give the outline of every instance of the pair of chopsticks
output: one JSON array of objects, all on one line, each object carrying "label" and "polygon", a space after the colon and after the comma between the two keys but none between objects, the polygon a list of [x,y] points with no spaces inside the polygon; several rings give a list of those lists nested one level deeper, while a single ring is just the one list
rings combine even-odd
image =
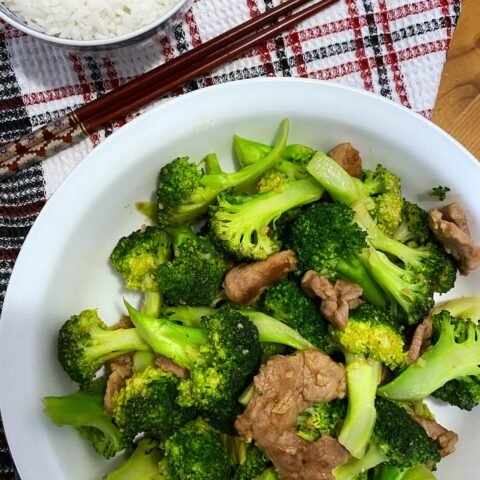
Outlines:
[{"label": "pair of chopsticks", "polygon": [[6,178],[90,135],[103,125],[131,112],[193,79],[235,58],[311,16],[338,0],[323,0],[295,13],[291,12],[310,0],[290,0],[265,13],[254,18],[232,29],[179,57],[156,68],[61,118],[46,125],[12,143],[0,147],[0,179]]}]

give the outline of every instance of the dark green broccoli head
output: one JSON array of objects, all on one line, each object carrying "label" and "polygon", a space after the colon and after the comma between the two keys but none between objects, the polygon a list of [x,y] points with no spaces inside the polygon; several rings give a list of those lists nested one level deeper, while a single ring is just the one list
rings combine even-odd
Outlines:
[{"label": "dark green broccoli head", "polygon": [[404,200],[404,203],[402,213],[402,221],[393,237],[398,241],[405,244],[409,244],[409,242],[414,242],[414,245],[423,245],[430,242],[434,239],[433,233],[430,229],[428,223],[428,213],[416,204]]},{"label": "dark green broccoli head", "polygon": [[288,350],[286,346],[281,344],[273,343],[261,343],[262,353],[261,363],[267,363],[268,359],[275,355],[280,355],[285,354]]},{"label": "dark green broccoli head", "polygon": [[160,290],[166,303],[170,305],[188,305],[192,306],[209,305],[215,300],[221,290],[224,276],[226,272],[226,262],[209,239],[198,236],[187,227],[186,232],[177,235],[178,231],[173,233],[175,257],[171,260],[159,266],[157,275]]},{"label": "dark green broccoli head", "polygon": [[133,290],[152,291],[158,290],[158,285],[156,274],[158,266],[168,260],[171,254],[171,243],[168,234],[158,227],[149,226],[144,229],[133,232],[129,236],[121,238],[114,249],[110,257],[111,262],[116,271],[120,273],[126,282],[126,287]]},{"label": "dark green broccoli head", "polygon": [[141,339],[135,329],[128,329],[110,330],[99,317],[96,310],[84,310],[79,315],[75,315],[65,322],[59,332],[57,344],[59,362],[67,374],[83,388],[89,387],[94,378],[96,373],[107,360],[126,353],[136,351],[148,351],[149,347]]},{"label": "dark green broccoli head", "polygon": [[332,346],[328,340],[327,333],[327,324],[319,312],[318,308],[313,301],[305,296],[300,286],[294,280],[286,279],[281,282],[270,287],[266,290],[262,298],[262,309],[267,313],[297,330],[304,338],[320,349],[328,353],[332,352]]},{"label": "dark green broccoli head", "polygon": [[470,411],[480,403],[480,377],[463,377],[447,382],[444,386],[431,394],[435,397],[461,409]]},{"label": "dark green broccoli head", "polygon": [[223,424],[231,422],[233,426],[234,416],[238,409],[238,397],[258,370],[262,353],[258,331],[254,324],[239,311],[226,306],[218,310],[215,314],[202,318],[202,324],[208,337],[208,343],[200,347],[201,359],[191,370],[190,378],[182,382],[180,386],[180,404],[187,406],[198,406],[212,421],[218,419]]},{"label": "dark green broccoli head", "polygon": [[314,270],[332,279],[339,277],[339,262],[348,263],[352,257],[366,247],[366,234],[354,221],[354,213],[349,207],[339,202],[321,203],[314,204],[303,210],[294,221],[291,228],[290,245],[296,253],[299,260],[301,271]]},{"label": "dark green broccoli head", "polygon": [[59,397],[45,397],[43,400],[45,408],[44,409],[45,414],[57,425],[68,425],[76,428],[83,437],[91,442],[97,453],[107,458],[112,457],[122,450],[124,446],[121,432],[114,424],[110,415],[105,412],[103,404],[103,393],[94,393],[81,392],[71,395]]},{"label": "dark green broccoli head", "polygon": [[297,434],[302,438],[310,442],[317,441],[323,434],[333,436],[337,436],[340,427],[346,416],[348,404],[346,400],[335,400],[328,403],[319,403],[302,411],[297,419]]},{"label": "dark green broccoli head", "polygon": [[363,181],[364,191],[370,196],[375,196],[391,192],[397,194],[401,194],[401,183],[399,177],[380,164],[377,164],[375,171],[365,169],[363,172],[364,176]]},{"label": "dark green broccoli head", "polygon": [[126,438],[132,440],[138,434],[142,432],[161,439],[167,438],[180,427],[196,416],[196,410],[192,407],[181,407],[177,402],[180,380],[176,377],[157,368],[149,366],[143,371],[136,373],[126,382],[125,386],[114,395],[112,402],[114,419]]},{"label": "dark green broccoli head", "polygon": [[399,325],[395,321],[389,311],[375,307],[369,304],[364,304],[359,307],[350,311],[348,322],[344,331],[338,330],[332,327],[330,329],[330,335],[340,344],[342,348],[353,354],[357,354],[380,361],[391,368],[401,368],[406,366],[407,356],[405,340]]},{"label": "dark green broccoli head", "polygon": [[437,199],[441,201],[442,201],[446,199],[447,194],[450,190],[451,189],[447,186],[443,186],[439,185],[440,186],[433,187],[429,193],[430,196],[439,198]]},{"label": "dark green broccoli head", "polygon": [[429,438],[425,430],[416,422],[411,417],[403,408],[388,400],[378,397],[375,402],[375,406],[377,413],[377,417],[373,434],[377,445],[387,457],[385,464],[405,468],[414,466],[419,464],[434,463],[440,461],[440,455],[434,441]]},{"label": "dark green broccoli head", "polygon": [[175,480],[224,480],[231,477],[231,467],[225,444],[220,433],[201,418],[197,418],[175,432],[165,443],[165,460],[161,462],[160,469],[165,461],[167,469]]},{"label": "dark green broccoli head", "polygon": [[257,447],[253,444],[247,444],[245,450],[244,458],[241,459],[240,463],[233,476],[233,480],[252,480],[262,473],[265,469],[269,467],[270,462],[266,455]]}]

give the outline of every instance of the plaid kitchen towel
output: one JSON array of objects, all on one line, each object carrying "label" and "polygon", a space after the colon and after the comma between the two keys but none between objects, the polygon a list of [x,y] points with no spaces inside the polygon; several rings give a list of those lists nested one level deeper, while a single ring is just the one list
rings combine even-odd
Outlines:
[{"label": "plaid kitchen towel", "polygon": [[[295,76],[334,81],[374,92],[396,101],[429,118],[434,103],[445,56],[461,7],[461,0],[341,0],[340,2],[240,59],[214,71],[209,75],[191,82],[176,94],[227,81],[263,76]],[[112,53],[89,55],[69,52],[40,42],[0,22],[0,143],[10,141],[158,65],[199,45],[203,42],[275,5],[279,0],[197,0],[168,36],[159,36],[146,46],[129,47]],[[0,183],[0,309],[14,263],[27,233],[48,198],[88,152],[130,118],[127,118],[101,131],[74,147],[5,181]],[[16,476],[0,422],[0,480],[13,480]]]}]

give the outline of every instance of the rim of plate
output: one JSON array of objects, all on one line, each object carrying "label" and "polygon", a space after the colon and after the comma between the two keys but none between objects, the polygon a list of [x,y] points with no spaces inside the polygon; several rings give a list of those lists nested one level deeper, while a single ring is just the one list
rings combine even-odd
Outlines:
[{"label": "rim of plate", "polygon": [[0,18],[4,20],[11,25],[25,33],[47,42],[70,47],[110,47],[119,44],[127,43],[135,38],[140,37],[164,23],[176,14],[190,0],[179,0],[177,4],[167,11],[159,18],[145,26],[125,34],[113,37],[108,37],[103,39],[91,40],[78,40],[62,38],[47,34],[30,26],[21,20],[18,16],[4,5],[5,12],[0,8]]},{"label": "rim of plate", "polygon": [[[126,135],[139,124],[146,122],[163,110],[172,108],[184,102],[189,102],[192,97],[198,97],[215,95],[215,92],[226,89],[234,89],[240,86],[261,83],[281,83],[299,86],[303,84],[313,85],[319,88],[342,92],[347,91],[355,95],[369,97],[375,102],[382,102],[388,106],[412,117],[415,121],[419,121],[455,146],[461,155],[480,171],[480,164],[470,152],[446,132],[422,116],[407,108],[393,101],[373,93],[336,83],[311,79],[291,78],[262,78],[258,79],[239,80],[194,91],[173,99],[145,113],[120,129],[89,153],[65,180],[49,199],[31,228],[22,247],[12,272],[5,296],[3,309],[0,320],[0,346],[5,335],[6,325],[5,317],[13,317],[10,292],[15,288],[16,278],[28,254],[35,242],[35,237],[52,210],[56,209],[58,204],[71,185],[80,180],[95,162],[96,158],[103,155],[104,150],[108,149],[113,142]],[[6,436],[15,465],[21,476],[23,467],[28,460],[22,453],[22,440],[28,433],[20,431],[14,427],[15,421],[15,413],[13,408],[7,408],[12,402],[8,400],[4,390],[0,388],[0,407]],[[0,385],[3,374],[8,368],[8,356],[4,353],[5,349],[0,349]]]}]

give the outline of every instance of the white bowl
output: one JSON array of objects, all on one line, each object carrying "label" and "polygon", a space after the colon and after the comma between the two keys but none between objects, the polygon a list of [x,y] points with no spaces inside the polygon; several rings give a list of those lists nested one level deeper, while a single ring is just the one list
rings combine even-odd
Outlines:
[{"label": "white bowl", "polygon": [[77,40],[62,38],[48,34],[30,25],[0,2],[0,18],[25,33],[52,44],[72,50],[90,52],[108,50],[123,47],[145,41],[156,33],[161,32],[167,32],[173,21],[178,21],[182,12],[189,6],[192,0],[178,0],[177,4],[167,11],[160,17],[155,19],[147,25],[126,34],[102,39],[92,40]]},{"label": "white bowl", "polygon": [[[104,142],[87,157],[47,203],[33,227],[17,260],[8,290],[0,325],[0,404],[8,440],[22,480],[72,480],[99,479],[113,464],[103,461],[73,429],[55,427],[42,413],[42,396],[71,393],[75,388],[56,361],[56,338],[59,327],[69,316],[86,308],[99,307],[100,317],[113,324],[123,312],[122,297],[125,293],[108,264],[109,254],[119,238],[139,227],[144,219],[135,209],[135,201],[151,197],[160,167],[177,156],[190,155],[193,160],[215,150],[225,167],[232,168],[232,135],[236,133],[267,142],[271,140],[282,118],[289,117],[291,124],[290,141],[304,143],[326,151],[341,141],[351,141],[361,152],[368,166],[381,162],[401,176],[406,196],[428,208],[435,203],[425,193],[434,185],[448,185],[452,191],[449,200],[458,200],[469,213],[473,235],[480,240],[478,189],[480,182],[480,167],[473,157],[449,136],[428,121],[406,109],[375,95],[329,83],[309,80],[281,79],[263,79],[226,84],[198,91],[170,101],[134,121]],[[461,434],[457,453],[442,461],[437,475],[440,480],[473,476],[478,470],[480,412],[465,413],[453,407],[434,405],[439,421]],[[461,278],[449,296],[478,293],[480,275],[478,271],[467,279]]]}]

